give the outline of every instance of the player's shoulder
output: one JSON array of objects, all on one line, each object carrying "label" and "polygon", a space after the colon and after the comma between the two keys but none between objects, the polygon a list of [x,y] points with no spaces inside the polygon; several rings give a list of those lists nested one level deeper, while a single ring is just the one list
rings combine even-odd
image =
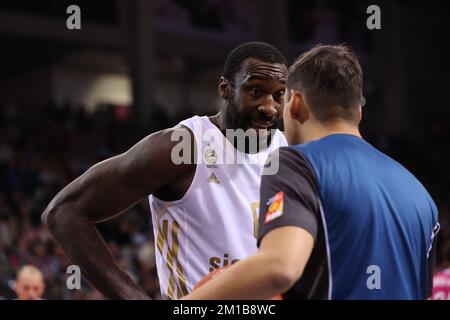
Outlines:
[{"label": "player's shoulder", "polygon": [[169,139],[175,137],[180,135],[184,135],[190,139],[194,136],[193,135],[192,130],[188,127],[182,124],[177,124],[175,126],[158,131],[154,132],[148,136],[157,136],[161,137],[164,139],[170,138]]},{"label": "player's shoulder", "polygon": [[[178,171],[183,170],[191,170],[195,162],[195,146],[193,136],[191,132],[188,128],[181,126],[175,126],[170,128],[164,129],[150,134],[143,138],[126,152],[120,155],[122,166],[129,167],[137,166],[137,164],[142,164],[142,167],[153,167],[177,168]],[[147,164],[153,164],[150,166]]]},{"label": "player's shoulder", "polygon": [[176,126],[158,131],[150,134],[145,137],[140,141],[152,148],[156,147],[162,150],[171,151],[173,147],[181,143],[188,145],[192,145],[194,141],[194,137],[192,131],[188,127],[181,125],[176,125]]}]

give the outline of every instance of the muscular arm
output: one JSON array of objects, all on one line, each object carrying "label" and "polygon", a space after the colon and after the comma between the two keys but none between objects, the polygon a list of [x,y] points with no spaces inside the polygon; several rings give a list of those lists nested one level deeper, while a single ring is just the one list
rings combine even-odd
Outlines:
[{"label": "muscular arm", "polygon": [[52,235],[72,262],[80,267],[87,278],[97,289],[107,297],[113,299],[148,299],[148,297],[115,262],[110,251],[95,227],[95,223],[108,220],[120,214],[162,186],[173,184],[179,179],[188,175],[195,169],[195,164],[187,164],[175,165],[171,159],[172,148],[180,142],[171,140],[171,134],[175,132],[182,133],[189,141],[184,140],[187,146],[193,147],[193,137],[186,128],[176,128],[158,132],[147,137],[142,140],[126,152],[96,164],[58,193],[48,206],[42,215],[42,220],[46,225]]},{"label": "muscular arm", "polygon": [[279,161],[279,169],[277,175],[266,174],[262,176],[260,191],[259,239],[260,247],[256,254],[233,265],[222,274],[186,296],[185,299],[267,299],[277,294],[284,293],[294,285],[301,277],[313,250],[318,228],[317,217],[319,205],[314,178],[304,158],[291,148],[283,147],[274,152],[276,156],[271,156],[267,163],[267,170],[271,171],[270,161]]},{"label": "muscular arm", "polygon": [[312,251],[314,240],[312,235],[304,229],[292,226],[284,226],[269,232],[263,239],[259,250],[256,254],[233,265],[222,274],[186,296],[182,299],[189,300],[226,300],[269,299],[278,294],[285,292],[300,278]]}]

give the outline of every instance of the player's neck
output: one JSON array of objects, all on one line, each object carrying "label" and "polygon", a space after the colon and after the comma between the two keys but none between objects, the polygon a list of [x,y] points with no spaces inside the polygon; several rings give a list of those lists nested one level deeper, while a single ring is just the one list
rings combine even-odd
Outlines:
[{"label": "player's neck", "polygon": [[214,115],[208,117],[211,122],[221,131],[223,131],[226,129],[225,126],[224,120],[222,119],[221,112],[218,113]]},{"label": "player's neck", "polygon": [[330,135],[337,134],[344,134],[353,135],[361,138],[361,135],[359,129],[355,124],[345,121],[335,121],[328,123],[323,123],[313,120],[305,123],[302,127],[301,133],[299,139],[301,142],[299,143],[304,143],[315,140],[318,140]]}]

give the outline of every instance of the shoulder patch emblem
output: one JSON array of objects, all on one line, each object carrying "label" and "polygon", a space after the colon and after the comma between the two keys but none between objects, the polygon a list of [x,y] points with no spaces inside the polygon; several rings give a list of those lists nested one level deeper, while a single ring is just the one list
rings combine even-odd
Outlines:
[{"label": "shoulder patch emblem", "polygon": [[267,204],[268,205],[268,209],[266,213],[264,223],[266,224],[283,215],[283,204],[284,192],[280,192],[276,193],[274,197],[270,198]]}]

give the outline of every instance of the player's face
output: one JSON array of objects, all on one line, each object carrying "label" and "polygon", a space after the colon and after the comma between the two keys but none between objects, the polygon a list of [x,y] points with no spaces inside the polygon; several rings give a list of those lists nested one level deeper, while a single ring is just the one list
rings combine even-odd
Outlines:
[{"label": "player's face", "polygon": [[249,58],[242,63],[240,70],[235,76],[234,83],[229,89],[230,91],[229,104],[227,110],[227,124],[229,128],[236,129],[240,128],[245,131],[249,129],[255,129],[256,133],[266,135],[270,134],[270,129],[276,128],[277,122],[282,117],[287,75],[287,67],[283,64],[276,64],[266,63],[254,58]]},{"label": "player's face", "polygon": [[18,299],[23,300],[41,299],[44,292],[44,283],[42,277],[39,275],[24,275],[19,278],[16,283],[16,287],[15,289]]}]

